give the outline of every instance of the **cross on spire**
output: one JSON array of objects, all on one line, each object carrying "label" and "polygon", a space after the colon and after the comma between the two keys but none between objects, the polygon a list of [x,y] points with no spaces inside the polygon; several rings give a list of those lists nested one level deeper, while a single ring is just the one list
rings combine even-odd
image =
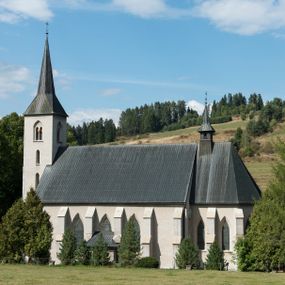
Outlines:
[{"label": "cross on spire", "polygon": [[46,37],[48,37],[49,31],[49,24],[50,23],[46,22]]}]

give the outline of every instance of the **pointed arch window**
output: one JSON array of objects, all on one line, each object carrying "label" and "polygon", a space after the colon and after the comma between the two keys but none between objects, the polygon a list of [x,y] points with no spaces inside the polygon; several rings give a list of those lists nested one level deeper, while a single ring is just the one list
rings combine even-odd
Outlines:
[{"label": "pointed arch window", "polygon": [[60,121],[57,126],[57,142],[60,143],[62,142],[62,138],[61,140],[62,133],[61,135],[62,131],[62,125]]},{"label": "pointed arch window", "polygon": [[38,149],[36,152],[36,165],[40,165],[40,152]]},{"label": "pointed arch window", "polygon": [[34,141],[42,141],[43,139],[43,129],[42,125],[40,121],[38,121],[34,126]]},{"label": "pointed arch window", "polygon": [[222,249],[225,250],[229,250],[230,248],[230,242],[229,227],[226,221],[225,222],[222,227]]},{"label": "pointed arch window", "polygon": [[197,231],[197,241],[198,247],[200,250],[204,250],[205,248],[205,233],[204,224],[202,220],[201,220],[198,226]]},{"label": "pointed arch window", "polygon": [[110,221],[109,220],[107,216],[108,215],[104,215],[99,225],[99,231],[102,232],[103,235],[113,234],[111,227]]},{"label": "pointed arch window", "polygon": [[76,239],[78,245],[84,238],[84,228],[83,223],[78,213],[74,218],[72,224],[72,229],[74,233]]},{"label": "pointed arch window", "polygon": [[39,183],[40,177],[39,173],[36,173],[35,180],[35,188],[37,188]]}]

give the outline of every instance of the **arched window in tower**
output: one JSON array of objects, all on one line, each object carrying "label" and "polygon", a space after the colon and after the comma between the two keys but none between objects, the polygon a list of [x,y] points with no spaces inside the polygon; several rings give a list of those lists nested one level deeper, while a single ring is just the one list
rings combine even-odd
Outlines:
[{"label": "arched window in tower", "polygon": [[60,143],[62,142],[61,136],[62,130],[62,126],[60,121],[57,126],[57,142]]},{"label": "arched window in tower", "polygon": [[200,250],[204,250],[205,248],[205,235],[204,224],[202,220],[201,220],[198,226],[197,231],[197,241],[198,247]]},{"label": "arched window in tower", "polygon": [[42,141],[43,139],[43,129],[42,125],[40,121],[37,121],[34,126],[34,137],[33,135],[34,141]]},{"label": "arched window in tower", "polygon": [[38,149],[36,152],[36,165],[40,165],[40,152]]},{"label": "arched window in tower", "polygon": [[226,221],[225,221],[222,227],[222,250],[229,250],[230,248],[230,242],[229,227]]},{"label": "arched window in tower", "polygon": [[40,177],[39,173],[36,173],[35,180],[35,188],[37,188],[39,183]]}]

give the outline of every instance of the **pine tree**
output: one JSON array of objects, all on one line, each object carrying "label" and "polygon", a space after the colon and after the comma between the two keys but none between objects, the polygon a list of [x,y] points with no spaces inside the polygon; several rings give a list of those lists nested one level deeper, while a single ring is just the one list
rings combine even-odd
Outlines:
[{"label": "pine tree", "polygon": [[118,253],[119,253],[119,261],[122,266],[134,265],[138,258],[140,253],[140,235],[138,225],[136,221],[134,216],[133,215],[127,223],[122,235],[121,242]]},{"label": "pine tree", "polygon": [[92,263],[97,266],[103,266],[109,264],[110,260],[108,250],[107,244],[105,241],[102,233],[100,233],[97,240],[96,241],[93,248],[92,249]]},{"label": "pine tree", "polygon": [[49,258],[49,251],[51,246],[52,238],[52,226],[49,220],[49,215],[43,210],[43,206],[40,200],[35,191],[32,189],[28,192],[25,204],[24,223],[25,232],[26,240],[24,250],[25,248],[25,254],[34,260],[42,262],[47,262]]},{"label": "pine tree", "polygon": [[185,266],[190,266],[191,268],[196,265],[198,265],[199,261],[198,250],[190,238],[187,238],[183,239],[176,254],[176,262],[177,266],[181,269],[185,269],[187,267]]},{"label": "pine tree", "polygon": [[60,250],[57,256],[60,259],[61,263],[65,265],[72,264],[74,260],[74,258],[76,247],[76,239],[73,232],[69,229],[68,229],[64,232],[62,241],[60,245]]},{"label": "pine tree", "polygon": [[25,206],[23,201],[19,198],[7,212],[3,218],[2,222],[0,226],[0,259],[4,259],[8,262],[18,262],[23,261],[24,254],[25,238],[26,237],[24,223],[23,215],[25,211]]},{"label": "pine tree", "polygon": [[224,266],[224,262],[223,253],[220,249],[216,241],[215,242],[211,244],[208,254],[206,258],[206,269],[209,270],[223,270]]},{"label": "pine tree", "polygon": [[84,240],[82,240],[78,246],[75,252],[75,259],[78,264],[86,265],[90,264],[90,250],[87,245],[87,242]]}]

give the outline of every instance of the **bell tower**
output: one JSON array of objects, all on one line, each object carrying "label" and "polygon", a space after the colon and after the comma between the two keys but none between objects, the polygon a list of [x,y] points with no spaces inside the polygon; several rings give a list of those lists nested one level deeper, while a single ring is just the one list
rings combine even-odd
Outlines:
[{"label": "bell tower", "polygon": [[60,146],[66,146],[66,122],[67,114],[56,96],[55,91],[48,39],[48,30],[46,36],[44,50],[38,87],[37,95],[24,113],[24,150],[23,173],[23,197],[24,199],[31,187],[36,189],[40,181],[41,176],[46,166],[53,164],[56,154]]},{"label": "bell tower", "polygon": [[213,145],[214,145],[213,140],[213,136],[215,132],[215,130],[211,125],[209,117],[209,114],[207,100],[207,92],[205,95],[205,105],[203,115],[203,121],[201,126],[198,131],[200,134],[199,154],[199,156],[204,155],[210,154],[212,153]]}]

